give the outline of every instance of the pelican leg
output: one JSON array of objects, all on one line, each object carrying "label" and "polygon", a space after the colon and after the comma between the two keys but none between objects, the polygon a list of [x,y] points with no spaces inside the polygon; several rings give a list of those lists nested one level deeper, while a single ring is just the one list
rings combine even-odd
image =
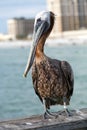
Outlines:
[{"label": "pelican leg", "polygon": [[67,116],[67,117],[71,116],[71,114],[69,110],[67,108],[66,101],[67,103],[67,98],[65,97],[63,98],[64,106],[64,110]]},{"label": "pelican leg", "polygon": [[55,118],[59,117],[58,116],[58,115],[52,113],[47,109],[46,104],[44,99],[43,101],[45,114],[44,112],[44,119]]},{"label": "pelican leg", "polygon": [[69,110],[68,111],[65,101],[64,104],[64,110],[67,116],[67,117],[71,116],[71,114]]},{"label": "pelican leg", "polygon": [[66,101],[67,103],[67,98],[65,97],[63,98],[64,110],[63,111],[59,111],[58,114],[59,115],[64,115],[68,117],[70,117],[72,115],[68,109],[67,108]]}]

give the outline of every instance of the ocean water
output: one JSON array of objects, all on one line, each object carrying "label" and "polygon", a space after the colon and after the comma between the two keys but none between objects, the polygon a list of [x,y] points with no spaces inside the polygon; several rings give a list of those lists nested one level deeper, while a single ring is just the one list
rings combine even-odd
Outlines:
[{"label": "ocean water", "polygon": [[[22,76],[25,69],[29,52],[30,48],[30,47],[26,46],[28,47],[18,47],[4,48],[0,48],[0,120],[14,119],[17,118],[28,117],[32,115],[41,114],[44,112],[43,107],[43,106],[36,95],[33,88],[31,74],[31,70],[29,73],[27,77],[28,78],[23,78],[23,76]],[[45,53],[49,56],[53,58],[56,58],[60,60],[67,60],[71,65],[73,69],[75,78],[74,89],[74,93],[71,99],[71,103],[69,107],[70,109],[74,109],[87,108],[87,44],[85,45],[62,45],[54,47],[45,46]],[[59,109],[63,109],[63,107],[57,106],[56,107],[52,107],[53,110],[54,108],[57,112]]]}]

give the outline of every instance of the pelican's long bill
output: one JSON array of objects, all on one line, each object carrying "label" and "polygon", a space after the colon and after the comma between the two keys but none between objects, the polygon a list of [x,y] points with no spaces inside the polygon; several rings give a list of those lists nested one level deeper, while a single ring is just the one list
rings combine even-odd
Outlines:
[{"label": "pelican's long bill", "polygon": [[46,24],[49,24],[45,21],[41,21],[39,25],[37,23],[36,26],[34,28],[33,40],[33,44],[31,46],[30,52],[28,60],[25,71],[24,72],[23,76],[26,77],[34,61],[36,50],[36,48],[40,39],[40,38],[42,35],[47,29],[48,25]]}]

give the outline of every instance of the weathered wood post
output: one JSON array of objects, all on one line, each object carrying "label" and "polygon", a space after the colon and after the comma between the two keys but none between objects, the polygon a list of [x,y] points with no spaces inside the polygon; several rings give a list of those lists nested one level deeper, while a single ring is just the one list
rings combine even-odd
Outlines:
[{"label": "weathered wood post", "polygon": [[0,130],[87,130],[87,109],[83,109],[79,110],[73,110],[71,111],[72,115],[73,116],[67,117],[65,117],[67,116],[63,114],[58,116],[56,119],[48,119],[44,120],[42,115],[38,116],[33,116],[29,118],[19,119],[15,120],[5,121],[0,122]]}]

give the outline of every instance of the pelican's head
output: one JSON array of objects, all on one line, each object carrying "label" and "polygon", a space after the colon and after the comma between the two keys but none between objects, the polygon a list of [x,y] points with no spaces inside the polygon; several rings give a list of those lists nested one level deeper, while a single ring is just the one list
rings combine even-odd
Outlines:
[{"label": "pelican's head", "polygon": [[47,37],[50,33],[53,27],[55,18],[53,13],[49,11],[43,11],[39,13],[36,15],[36,16],[34,24],[33,40],[33,45],[32,43],[31,48],[28,61],[24,74],[24,77],[26,77],[28,72],[30,69],[33,63],[35,57],[36,49],[37,46],[41,37],[44,35],[46,35],[46,39]]}]

